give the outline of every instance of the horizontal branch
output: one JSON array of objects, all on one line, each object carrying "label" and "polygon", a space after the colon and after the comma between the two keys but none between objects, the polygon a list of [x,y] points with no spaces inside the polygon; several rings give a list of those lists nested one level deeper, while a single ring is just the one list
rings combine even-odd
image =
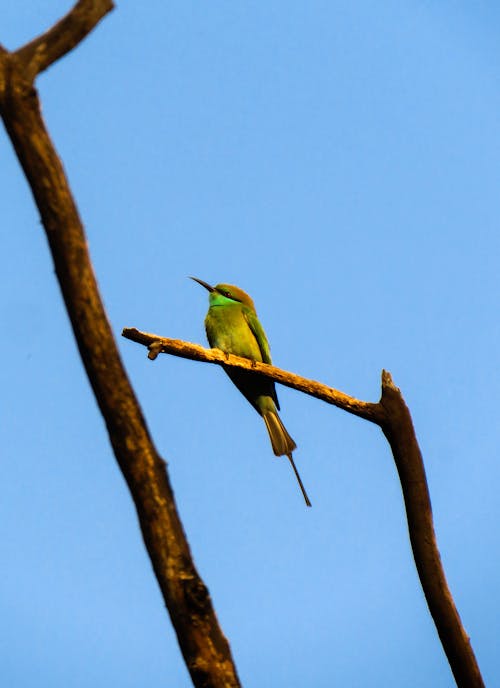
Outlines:
[{"label": "horizontal branch", "polygon": [[459,688],[484,688],[484,684],[468,637],[460,618],[447,583],[438,548],[434,529],[431,504],[423,461],[410,414],[399,389],[388,372],[382,371],[382,395],[379,403],[360,401],[321,383],[307,379],[272,366],[227,354],[217,349],[208,349],[187,342],[161,337],[131,328],[126,328],[121,332],[124,337],[149,347],[149,358],[154,359],[160,353],[166,353],[194,360],[253,371],[294,389],[301,391],[379,425],[390,444],[401,485],[406,511],[410,541],[417,570],[430,612],[436,626],[442,645]]},{"label": "horizontal branch", "polygon": [[69,52],[90,33],[104,16],[114,8],[113,0],[79,0],[73,8],[58,22],[47,31],[16,51],[15,55],[22,64],[25,77],[30,81],[56,61]]},{"label": "horizontal branch", "polygon": [[349,396],[335,389],[313,380],[283,370],[274,366],[225,353],[218,349],[207,349],[199,345],[179,340],[161,337],[157,335],[140,331],[134,328],[124,328],[121,335],[130,340],[148,347],[149,351],[148,357],[153,360],[160,353],[164,353],[203,362],[234,367],[252,371],[274,380],[279,383],[317,398],[379,425],[383,423],[385,414],[383,407],[378,403],[365,402]]}]

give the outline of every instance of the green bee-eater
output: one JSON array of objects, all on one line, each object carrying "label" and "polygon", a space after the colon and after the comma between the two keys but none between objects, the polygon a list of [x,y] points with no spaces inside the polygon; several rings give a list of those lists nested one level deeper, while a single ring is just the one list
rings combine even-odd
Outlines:
[{"label": "green bee-eater", "polygon": [[[264,331],[258,319],[253,301],[248,294],[236,286],[225,284],[219,284],[213,287],[201,279],[191,278],[209,291],[209,309],[205,319],[206,334],[211,347],[232,354],[252,360],[271,364],[270,348]],[[227,374],[239,390],[263,418],[276,456],[287,456],[290,462],[307,505],[311,506],[310,502],[292,457],[292,453],[296,445],[284,426],[278,414],[279,405],[274,382],[268,379],[248,371],[231,368],[224,368]]]}]

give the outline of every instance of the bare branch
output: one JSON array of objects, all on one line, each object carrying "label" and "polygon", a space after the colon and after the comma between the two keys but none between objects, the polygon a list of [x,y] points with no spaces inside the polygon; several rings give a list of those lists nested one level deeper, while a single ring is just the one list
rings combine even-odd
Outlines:
[{"label": "bare branch", "polygon": [[379,404],[357,400],[318,382],[307,379],[272,366],[227,354],[217,349],[206,350],[201,346],[178,340],[161,337],[131,328],[126,328],[121,332],[124,337],[149,347],[149,358],[155,358],[160,353],[167,353],[195,360],[254,371],[287,386],[308,394],[379,425],[383,431],[391,447],[401,484],[405,504],[410,540],[416,566],[429,609],[435,623],[442,645],[459,688],[485,688],[475,656],[453,600],[441,562],[434,529],[431,504],[422,456],[419,448],[410,414],[399,389],[394,385],[390,373],[382,371],[382,395]]},{"label": "bare branch", "polygon": [[[240,685],[228,643],[218,623],[208,591],[196,570],[177,510],[165,463],[158,454],[123,366],[99,293],[88,251],[83,226],[64,171],[44,124],[36,91],[32,85],[33,70],[44,68],[78,42],[100,15],[97,11],[88,23],[72,16],[47,33],[55,44],[45,47],[43,37],[25,49],[24,59],[0,49],[0,112],[37,204],[46,233],[56,272],[83,363],[107,428],[111,444],[136,506],[143,537],[183,655],[194,685],[205,688],[235,688]],[[105,9],[110,3],[82,2],[75,6],[81,10],[91,7]]]},{"label": "bare branch", "polygon": [[386,412],[386,420],[381,427],[391,447],[401,484],[406,509],[409,534],[416,566],[428,605],[457,684],[461,688],[485,688],[480,672],[469,638],[463,626],[446,579],[437,544],[433,523],[432,510],[423,460],[416,437],[410,413],[398,388],[394,385],[390,373],[383,371],[381,404]]},{"label": "bare branch", "polygon": [[37,75],[46,69],[53,63],[69,52],[87,36],[104,16],[114,8],[113,0],[79,0],[73,8],[58,22],[46,32],[19,49],[14,53],[23,65],[24,77],[31,82]]},{"label": "bare branch", "polygon": [[227,354],[217,349],[207,349],[195,344],[179,340],[171,339],[140,331],[134,328],[124,328],[121,336],[146,346],[150,349],[149,359],[155,359],[158,353],[166,353],[194,360],[239,368],[260,373],[284,385],[313,396],[355,415],[379,424],[383,423],[384,409],[380,404],[361,401],[323,384],[283,370],[274,366],[263,363],[251,361],[231,354]]}]

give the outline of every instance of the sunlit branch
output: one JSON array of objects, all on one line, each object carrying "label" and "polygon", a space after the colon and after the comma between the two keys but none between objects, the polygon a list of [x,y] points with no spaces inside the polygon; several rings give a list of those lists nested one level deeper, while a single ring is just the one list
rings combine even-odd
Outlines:
[{"label": "sunlit branch", "polygon": [[125,328],[121,335],[149,348],[149,358],[154,359],[162,352],[198,361],[251,370],[292,388],[310,395],[379,425],[390,444],[401,484],[406,511],[409,535],[416,566],[429,609],[435,623],[442,645],[459,688],[485,688],[475,656],[453,600],[441,562],[434,529],[431,504],[423,461],[410,414],[399,389],[394,385],[391,375],[386,371],[382,371],[382,395],[378,403],[360,401],[323,384],[271,366],[224,353],[216,349],[207,350],[201,346],[144,332],[131,328]]}]

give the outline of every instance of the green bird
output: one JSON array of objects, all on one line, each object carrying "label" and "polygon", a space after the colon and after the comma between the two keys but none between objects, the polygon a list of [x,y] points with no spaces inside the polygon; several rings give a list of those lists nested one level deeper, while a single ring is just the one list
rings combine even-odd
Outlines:
[{"label": "green bird", "polygon": [[[232,354],[255,361],[271,364],[270,348],[263,328],[258,319],[253,301],[249,295],[236,286],[221,283],[213,286],[198,278],[190,277],[209,291],[209,309],[205,319],[205,329],[210,346],[221,350],[226,353]],[[307,506],[311,504],[293,460],[292,452],[297,446],[284,426],[278,414],[279,405],[274,382],[268,379],[248,371],[231,368],[224,368],[227,374],[238,389],[263,418],[276,456],[287,456],[293,469]]]}]

